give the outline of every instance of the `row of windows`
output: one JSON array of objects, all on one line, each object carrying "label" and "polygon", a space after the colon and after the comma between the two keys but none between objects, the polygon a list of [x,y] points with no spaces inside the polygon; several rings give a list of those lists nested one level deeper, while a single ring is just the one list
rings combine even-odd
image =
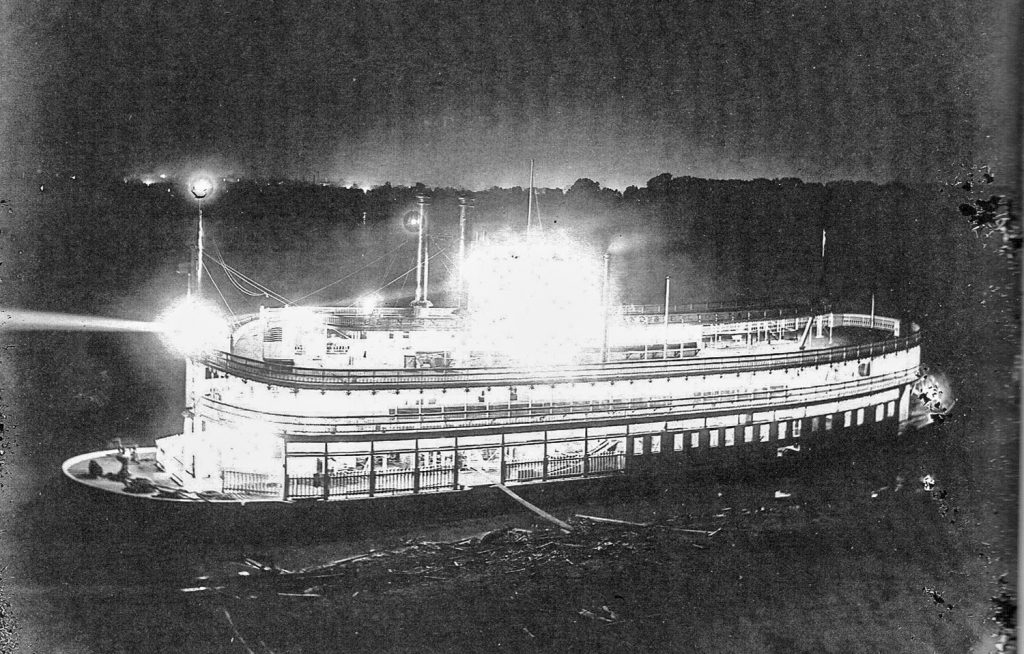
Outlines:
[{"label": "row of windows", "polygon": [[[771,423],[761,423],[756,425],[750,424],[740,427],[732,427],[710,430],[708,436],[708,446],[712,448],[734,446],[740,437],[743,443],[765,443],[771,441]],[[830,431],[835,428],[836,416],[841,416],[843,427],[864,425],[867,415],[865,407],[833,415],[817,416],[811,418],[810,427],[811,432]],[[674,434],[673,441],[673,451],[681,451],[687,448],[695,449],[700,447],[700,431],[687,431]],[[777,423],[776,440],[780,441],[789,438],[801,438],[804,422],[800,419]],[[873,410],[874,422],[881,422],[885,419],[894,417],[896,412],[896,401],[891,401],[885,404],[876,405]],[[643,436],[635,436],[634,441],[634,455],[643,454]],[[655,436],[651,441],[651,453],[659,453],[661,449],[661,439]]]}]

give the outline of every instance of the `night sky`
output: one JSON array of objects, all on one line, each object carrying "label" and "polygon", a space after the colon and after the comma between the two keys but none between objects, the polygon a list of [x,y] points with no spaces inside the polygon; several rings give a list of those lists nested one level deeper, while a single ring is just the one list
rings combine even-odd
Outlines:
[{"label": "night sky", "polygon": [[581,176],[618,189],[662,173],[723,178],[784,177],[920,181],[952,178],[960,165],[989,165],[1006,177],[1015,177],[1016,85],[1013,81],[1018,13],[1012,1],[707,2],[695,0],[648,2],[611,1],[279,2],[113,0],[106,2],[6,2],[2,135],[8,166],[68,172],[99,171],[120,175],[188,171],[200,166],[223,173],[376,184],[384,181],[479,188],[527,184],[530,157],[536,159],[538,184],[565,187]]}]

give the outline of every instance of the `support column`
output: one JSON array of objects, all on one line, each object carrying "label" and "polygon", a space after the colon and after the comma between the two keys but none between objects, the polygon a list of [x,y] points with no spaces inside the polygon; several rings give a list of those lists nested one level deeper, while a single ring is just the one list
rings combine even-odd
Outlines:
[{"label": "support column", "polygon": [[453,467],[453,489],[458,491],[459,485],[459,459],[458,438],[456,435],[454,438]]},{"label": "support column", "polygon": [[371,440],[370,444],[369,467],[369,482],[368,493],[370,497],[373,497],[375,492],[375,452],[374,441]]},{"label": "support column", "polygon": [[414,440],[414,476],[413,493],[419,493],[420,489],[420,463],[419,442],[418,438]]}]

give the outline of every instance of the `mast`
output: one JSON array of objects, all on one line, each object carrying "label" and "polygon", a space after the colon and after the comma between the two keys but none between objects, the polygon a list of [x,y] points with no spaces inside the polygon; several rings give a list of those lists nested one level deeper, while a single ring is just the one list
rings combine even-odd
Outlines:
[{"label": "mast", "polygon": [[204,247],[203,201],[200,197],[199,202],[198,227],[197,234],[197,250],[196,273],[196,294],[197,298],[201,297],[202,278]]},{"label": "mast", "polygon": [[534,185],[534,160],[531,158],[530,165],[530,183],[528,201],[527,235],[531,234],[532,224],[533,205]]},{"label": "mast", "polygon": [[609,299],[609,278],[610,254],[606,252],[603,257],[604,261],[604,268],[602,290],[603,328],[602,355],[602,362],[608,361]]},{"label": "mast", "polygon": [[465,304],[465,275],[464,271],[465,265],[466,244],[465,242],[467,201],[467,197],[459,197],[459,230],[458,271],[458,297],[457,302],[459,308],[463,308]]},{"label": "mast", "polygon": [[418,207],[417,238],[416,291],[413,306],[424,307],[431,306],[427,298],[428,290],[428,259],[426,229],[427,216],[425,208],[427,199],[425,195],[417,195],[417,202]]},{"label": "mast", "polygon": [[664,318],[663,343],[663,360],[667,360],[668,356],[668,337],[669,315],[670,287],[670,276],[665,276],[665,295]]}]

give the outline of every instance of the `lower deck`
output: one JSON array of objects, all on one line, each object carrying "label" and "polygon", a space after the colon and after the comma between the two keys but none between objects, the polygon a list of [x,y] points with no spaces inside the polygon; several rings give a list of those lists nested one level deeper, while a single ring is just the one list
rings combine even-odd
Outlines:
[{"label": "lower deck", "polygon": [[140,449],[135,457],[112,450],[82,455],[64,463],[65,474],[76,481],[106,491],[172,501],[230,502],[361,499],[386,496],[458,491],[501,483],[511,486],[620,475],[649,470],[744,466],[804,456],[812,449],[843,438],[846,432],[865,430],[884,436],[894,436],[909,423],[909,392],[902,397],[892,394],[860,399],[860,406],[848,405],[800,415],[772,415],[747,414],[669,421],[655,425],[630,425],[467,437],[442,437],[351,443],[281,443],[280,457],[263,469],[246,468],[234,459],[228,467],[219,462],[206,474],[194,448],[187,461],[176,457],[167,446],[185,435],[158,440],[158,447]]}]

